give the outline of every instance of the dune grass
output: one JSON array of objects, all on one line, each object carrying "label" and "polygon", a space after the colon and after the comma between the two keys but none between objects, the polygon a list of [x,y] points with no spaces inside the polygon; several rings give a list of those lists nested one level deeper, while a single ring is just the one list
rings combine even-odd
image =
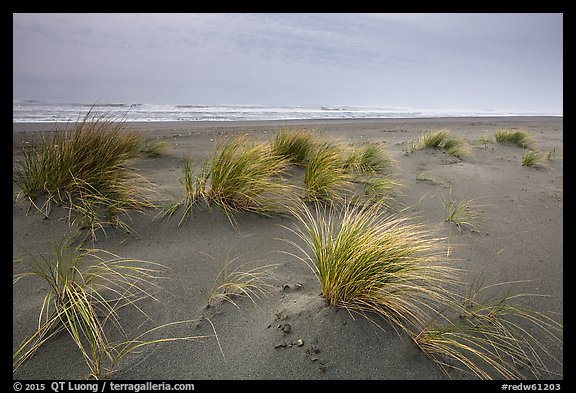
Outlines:
[{"label": "dune grass", "polygon": [[532,149],[534,145],[533,138],[529,133],[524,130],[520,129],[498,129],[495,133],[495,138],[496,142],[501,143],[509,143],[517,145],[524,148]]},{"label": "dune grass", "polygon": [[193,175],[193,167],[190,160],[185,160],[184,173],[184,199],[168,208],[168,216],[172,215],[180,206],[184,206],[185,210],[181,222],[188,217],[191,207],[201,201],[210,206],[215,206],[223,210],[232,222],[234,212],[251,212],[264,215],[279,214],[283,213],[295,194],[291,186],[283,180],[288,163],[284,158],[275,154],[266,143],[250,143],[246,137],[240,136],[220,142],[216,150],[206,162],[197,176]]},{"label": "dune grass", "polygon": [[225,211],[231,221],[234,212],[247,211],[265,215],[287,212],[296,201],[298,187],[289,182],[287,170],[291,164],[305,166],[301,196],[308,201],[334,202],[343,200],[346,192],[352,191],[354,182],[364,184],[364,191],[356,198],[360,200],[383,198],[391,199],[397,195],[397,182],[381,175],[390,173],[394,163],[377,144],[367,144],[346,155],[344,149],[337,143],[322,140],[306,130],[295,130],[281,129],[268,144],[251,142],[244,136],[221,142],[216,150],[203,166],[199,174],[195,175],[191,160],[185,160],[183,175],[181,179],[184,191],[184,198],[166,209],[165,216],[171,216],[181,207],[185,207],[179,225],[187,219],[192,207],[202,201],[220,208]]},{"label": "dune grass", "polygon": [[373,143],[368,143],[353,149],[352,151],[344,161],[343,166],[346,171],[357,174],[369,174],[367,175],[383,173],[390,174],[395,165],[393,161],[386,152],[379,144]]},{"label": "dune grass", "polygon": [[275,154],[264,144],[251,143],[242,137],[237,137],[228,142],[223,143],[204,167],[197,183],[197,192],[207,203],[216,205],[228,214],[237,211],[249,211],[264,214],[278,210],[288,188],[279,179],[284,173],[287,164],[285,160]]},{"label": "dune grass", "polygon": [[[153,292],[158,288],[157,283],[162,265],[147,261],[121,257],[105,250],[71,245],[71,238],[65,238],[54,245],[54,251],[52,255],[31,256],[14,262],[25,265],[25,272],[14,276],[14,284],[25,277],[34,277],[42,282],[47,288],[41,307],[36,331],[27,339],[23,341],[13,355],[13,372],[15,372],[34,356],[40,347],[47,344],[49,340],[62,332],[66,332],[81,353],[88,370],[88,377],[97,379],[110,376],[118,364],[126,355],[143,346],[163,342],[198,339],[203,337],[193,336],[145,339],[156,331],[175,324],[185,324],[191,321],[181,321],[155,327],[132,338],[125,331],[125,325],[122,318],[122,309],[129,308],[137,311],[146,321],[150,320],[142,307],[144,302],[155,300]],[[122,338],[116,342],[110,339],[112,332],[119,333]]]},{"label": "dune grass", "polygon": [[449,369],[456,369],[471,374],[480,379],[526,379],[558,377],[558,371],[550,369],[547,364],[555,364],[561,368],[563,362],[550,351],[552,347],[562,348],[562,340],[559,336],[563,327],[547,315],[518,304],[518,300],[538,296],[530,293],[508,293],[504,295],[485,295],[496,287],[508,286],[522,282],[507,282],[490,285],[485,285],[479,275],[472,283],[471,289],[462,299],[459,315],[446,322],[436,323],[438,319],[433,319],[414,339],[421,349],[447,373]]},{"label": "dune grass", "polygon": [[179,180],[183,187],[182,191],[183,193],[183,197],[180,201],[168,205],[164,211],[158,214],[163,217],[171,217],[179,209],[183,207],[184,211],[178,224],[179,226],[188,219],[192,208],[197,203],[200,196],[199,193],[199,189],[203,189],[205,187],[200,178],[195,178],[193,174],[194,170],[194,165],[192,160],[188,158],[184,158],[183,175]]},{"label": "dune grass", "polygon": [[441,149],[443,146],[443,144],[448,137],[449,131],[445,129],[435,131],[429,131],[422,134],[419,139],[416,145],[416,149],[426,149],[424,148]]},{"label": "dune grass", "polygon": [[287,159],[290,163],[305,167],[304,180],[304,199],[311,201],[336,201],[341,200],[346,192],[352,190],[352,182],[365,184],[364,193],[357,198],[387,197],[393,194],[394,188],[398,183],[390,179],[375,176],[390,174],[394,166],[394,162],[378,144],[368,143],[361,146],[349,149],[344,148],[338,143],[324,140],[306,130],[294,130],[282,129],[275,136],[271,144],[274,153]]},{"label": "dune grass", "polygon": [[300,258],[314,271],[322,289],[322,294],[327,304],[360,313],[373,312],[384,317],[395,326],[412,334],[427,321],[428,312],[438,304],[447,304],[450,300],[450,292],[446,288],[454,283],[457,269],[445,263],[445,242],[440,238],[434,237],[420,225],[407,218],[386,214],[379,204],[356,206],[347,204],[342,207],[323,207],[317,204],[315,213],[306,205],[302,205],[293,212],[300,226],[293,231],[306,243],[307,251],[293,243],[305,256]]},{"label": "dune grass", "polygon": [[444,150],[447,154],[461,159],[469,154],[468,147],[462,138],[455,137],[450,134],[449,130],[445,129],[443,129],[436,131],[430,131],[424,132],[413,146],[413,149],[419,150],[422,149],[429,149]]},{"label": "dune grass", "polygon": [[284,129],[279,131],[269,145],[250,142],[244,137],[239,137],[220,143],[216,151],[204,165],[198,175],[193,175],[193,169],[190,159],[185,162],[183,181],[184,197],[181,201],[168,207],[166,215],[170,216],[183,205],[185,210],[180,223],[187,218],[192,206],[201,201],[220,207],[231,218],[234,212],[249,211],[261,214],[268,214],[288,211],[297,198],[296,186],[290,186],[286,179],[286,169],[292,164],[305,166],[303,199],[312,200],[320,200],[327,201],[342,198],[341,193],[351,188],[351,176],[344,168],[344,161],[341,147],[337,144],[321,140],[306,130],[290,130]]},{"label": "dune grass", "polygon": [[522,166],[535,167],[544,167],[549,160],[550,154],[551,153],[545,154],[537,150],[529,150],[522,155]]},{"label": "dune grass", "polygon": [[350,149],[344,149],[343,154],[343,166],[345,173],[350,174],[350,182],[362,184],[363,189],[354,195],[352,201],[360,204],[364,203],[379,202],[377,203],[391,202],[400,196],[399,188],[402,186],[397,180],[392,179],[389,175],[392,174],[396,166],[395,162],[379,144],[375,143],[366,143],[358,147],[354,147]]},{"label": "dune grass", "polygon": [[462,158],[468,155],[469,151],[466,144],[463,139],[454,137],[450,137],[445,140],[443,147],[446,153],[457,158]]},{"label": "dune grass", "polygon": [[322,142],[315,147],[310,154],[308,163],[305,169],[304,178],[305,189],[304,199],[311,201],[336,201],[342,199],[342,192],[350,189],[352,177],[348,174],[344,168],[344,162],[340,146],[331,142]]},{"label": "dune grass", "polygon": [[[149,197],[154,191],[154,186],[146,179],[127,166],[128,162],[139,154],[141,139],[137,133],[125,130],[124,123],[104,114],[90,112],[81,120],[75,123],[70,131],[55,133],[51,138],[43,137],[39,144],[24,148],[24,159],[16,162],[13,179],[20,189],[16,201],[22,196],[48,218],[53,204],[68,208],[70,225],[77,223],[79,227],[89,228],[94,238],[97,229],[103,229],[107,223],[122,228],[130,228],[123,217],[128,217],[128,210],[142,211],[154,206]],[[40,199],[44,200],[40,206],[36,203]]]},{"label": "dune grass", "polygon": [[290,163],[303,166],[307,163],[310,153],[318,142],[318,138],[310,131],[303,129],[298,129],[294,130],[285,128],[278,131],[275,135],[271,142],[272,152],[278,156],[282,157],[289,161]]}]

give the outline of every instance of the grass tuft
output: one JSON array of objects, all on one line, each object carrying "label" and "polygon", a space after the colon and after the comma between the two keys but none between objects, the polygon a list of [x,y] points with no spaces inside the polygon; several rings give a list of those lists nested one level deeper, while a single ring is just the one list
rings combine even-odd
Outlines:
[{"label": "grass tuft", "polygon": [[[63,206],[69,210],[70,224],[77,223],[79,227],[89,228],[94,238],[97,229],[103,229],[107,223],[124,229],[130,228],[122,216],[128,217],[128,211],[132,209],[138,211],[155,206],[148,197],[154,190],[154,186],[142,176],[129,169],[127,165],[131,159],[138,155],[141,144],[140,136],[135,132],[125,130],[123,121],[117,121],[103,114],[89,112],[83,120],[76,122],[71,131],[55,133],[51,139],[43,137],[39,144],[24,148],[24,160],[17,161],[13,179],[20,189],[16,199],[25,198],[44,215],[48,218],[53,204]],[[45,201],[39,207],[36,202],[41,196]]]},{"label": "grass tuft", "polygon": [[287,129],[280,129],[275,135],[271,143],[272,152],[277,155],[286,159],[290,162],[297,165],[304,165],[308,162],[309,155],[314,148],[317,142],[315,135],[310,132],[311,131],[300,129],[295,130]]},{"label": "grass tuft", "polygon": [[[13,373],[34,356],[38,349],[59,333],[66,332],[81,352],[90,378],[109,377],[122,359],[131,352],[143,346],[163,342],[198,339],[203,337],[193,336],[144,339],[153,333],[168,326],[188,323],[192,321],[181,321],[155,327],[132,338],[126,334],[122,321],[121,310],[129,306],[144,316],[146,320],[150,320],[143,310],[143,302],[155,299],[152,291],[158,288],[156,282],[162,265],[147,261],[121,257],[105,250],[72,245],[70,239],[66,238],[54,245],[54,255],[30,256],[26,259],[15,261],[25,265],[26,271],[13,277],[15,283],[26,277],[35,277],[43,282],[48,289],[44,297],[38,320],[37,330],[27,339],[23,341],[13,355]],[[122,339],[116,343],[109,339],[111,331],[120,332]]]},{"label": "grass tuft", "polygon": [[304,174],[305,194],[304,196],[306,200],[327,202],[341,199],[340,193],[351,188],[351,176],[345,172],[341,149],[338,145],[328,142],[323,142],[315,147],[311,153]]},{"label": "grass tuft", "polygon": [[168,209],[168,215],[172,215],[180,206],[184,206],[185,210],[181,222],[188,217],[191,207],[201,201],[205,201],[209,205],[213,205],[223,210],[232,222],[233,212],[250,212],[266,215],[282,213],[291,202],[293,193],[292,188],[282,180],[288,163],[285,159],[275,154],[266,143],[250,143],[243,135],[222,142],[205,164],[198,176],[194,176],[191,161],[186,159],[184,169],[184,199]]},{"label": "grass tuft", "polygon": [[306,255],[303,259],[315,273],[322,288],[322,294],[327,304],[358,312],[373,312],[382,316],[398,327],[410,333],[425,323],[429,310],[436,303],[445,304],[451,299],[445,286],[452,285],[456,269],[444,263],[445,252],[443,239],[433,237],[421,226],[406,218],[385,214],[378,204],[359,206],[346,205],[339,208],[332,206],[326,208],[316,205],[316,213],[304,204],[293,212],[301,227],[294,231],[307,245],[308,250],[299,249]]},{"label": "grass tuft", "polygon": [[445,129],[434,131],[435,132],[430,131],[423,133],[420,137],[416,146],[417,149],[424,149],[428,148],[437,149],[441,149],[445,141],[448,137],[449,131]]},{"label": "grass tuft", "polygon": [[390,173],[394,165],[393,161],[379,144],[373,143],[368,143],[354,149],[350,155],[346,158],[343,164],[345,170],[352,173],[363,174]]},{"label": "grass tuft", "polygon": [[459,138],[452,137],[445,140],[443,147],[447,154],[453,156],[457,158],[462,158],[468,155],[469,153],[468,149],[463,139]]},{"label": "grass tuft", "polygon": [[534,144],[531,135],[527,132],[523,130],[519,129],[500,129],[495,132],[495,138],[496,142],[501,143],[511,143],[520,146],[520,147],[532,149]]},{"label": "grass tuft", "polygon": [[548,161],[549,161],[550,153],[546,154],[536,150],[529,150],[522,155],[522,166],[537,167],[541,167],[545,166]]},{"label": "grass tuft", "polygon": [[415,149],[426,149],[430,148],[439,150],[443,150],[448,154],[460,159],[468,155],[469,151],[466,144],[463,139],[451,136],[449,130],[445,129],[435,131],[428,131],[422,134],[413,147]]},{"label": "grass tuft", "polygon": [[552,347],[562,348],[562,341],[559,335],[563,327],[551,318],[527,307],[516,304],[515,300],[537,296],[525,293],[507,294],[502,296],[484,295],[484,291],[488,292],[491,288],[515,283],[502,283],[486,286],[477,278],[472,284],[471,289],[464,298],[459,316],[446,323],[436,324],[432,323],[424,328],[414,339],[421,349],[446,372],[450,369],[456,369],[473,375],[481,379],[528,379],[558,377],[558,372],[549,368],[548,364],[555,364],[561,368],[562,362],[551,351]]}]

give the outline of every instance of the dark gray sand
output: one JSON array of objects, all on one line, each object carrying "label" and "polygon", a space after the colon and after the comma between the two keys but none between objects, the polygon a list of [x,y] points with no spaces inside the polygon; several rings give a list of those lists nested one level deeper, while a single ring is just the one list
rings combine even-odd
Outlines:
[{"label": "dark gray sand", "polygon": [[[195,209],[187,222],[178,227],[179,213],[169,220],[156,219],[157,211],[132,215],[131,234],[111,228],[99,233],[94,245],[122,256],[157,262],[166,266],[156,300],[142,306],[156,324],[200,318],[199,322],[167,328],[161,336],[212,335],[211,321],[220,341],[211,338],[153,345],[125,358],[112,378],[129,380],[272,379],[350,379],[417,380],[474,379],[471,375],[455,372],[445,374],[415,346],[409,337],[374,315],[372,320],[324,305],[319,284],[307,264],[281,251],[298,252],[284,240],[297,240],[284,226],[293,226],[291,219],[238,213],[235,228],[218,209]],[[398,164],[394,176],[402,185],[400,202],[426,226],[452,242],[451,257],[465,272],[465,281],[482,271],[487,284],[509,281],[530,280],[501,289],[546,295],[522,300],[526,305],[547,313],[562,324],[563,318],[563,118],[543,117],[507,118],[468,118],[198,123],[131,123],[126,125],[168,143],[167,151],[159,157],[143,158],[134,163],[141,173],[159,186],[162,202],[176,202],[183,196],[179,182],[185,156],[201,164],[222,136],[243,132],[255,139],[269,139],[280,128],[308,128],[348,145],[369,141],[381,143]],[[206,308],[207,300],[219,271],[235,257],[234,266],[253,267],[274,264],[272,289],[254,303],[246,298],[235,299],[238,307],[226,302]],[[13,205],[13,258],[26,257],[26,252],[49,253],[53,244],[69,227],[58,208],[47,221],[23,203]],[[45,344],[31,360],[13,375],[19,379],[79,379],[87,372],[77,348],[64,333]],[[13,350],[35,329],[45,289],[36,279],[24,279],[13,285]],[[553,159],[543,168],[521,167],[521,147],[477,142],[483,136],[493,136],[497,128],[523,128],[533,136],[539,151],[554,151]],[[446,128],[469,143],[471,155],[459,161],[436,151],[410,151],[410,143],[425,131]],[[443,198],[447,197],[477,200],[481,210],[480,232],[460,231],[443,219]],[[20,157],[20,145],[33,142],[39,131],[53,131],[66,126],[61,124],[13,124],[14,162]],[[129,330],[142,321],[138,314],[127,312],[122,321]],[[551,365],[555,372],[562,373],[561,367]],[[562,352],[556,348],[554,354],[562,359]]]}]

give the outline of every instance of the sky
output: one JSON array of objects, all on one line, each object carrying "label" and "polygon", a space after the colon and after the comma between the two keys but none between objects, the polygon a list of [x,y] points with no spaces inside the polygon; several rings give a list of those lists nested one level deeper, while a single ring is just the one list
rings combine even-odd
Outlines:
[{"label": "sky", "polygon": [[61,103],[70,102],[94,103],[99,102],[213,105],[217,104],[306,106],[337,105],[443,109],[499,110],[563,112],[563,14],[559,13],[376,14],[344,13],[166,14],[87,14],[26,14],[13,14],[13,100],[29,99]]}]

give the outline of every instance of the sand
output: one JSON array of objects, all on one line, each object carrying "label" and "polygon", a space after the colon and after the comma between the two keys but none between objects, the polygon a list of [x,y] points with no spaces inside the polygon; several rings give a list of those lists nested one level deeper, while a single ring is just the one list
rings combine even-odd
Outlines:
[{"label": "sand", "polygon": [[[99,233],[94,245],[122,256],[158,262],[166,266],[155,301],[143,307],[156,324],[208,317],[219,338],[153,345],[125,358],[112,378],[130,380],[281,380],[285,379],[302,380],[424,380],[475,379],[471,375],[458,372],[443,373],[404,333],[399,333],[385,321],[372,315],[373,321],[324,304],[319,284],[307,265],[282,251],[297,252],[285,240],[297,240],[287,228],[294,224],[288,217],[268,218],[251,214],[237,214],[235,228],[220,210],[195,209],[187,222],[179,226],[179,214],[167,221],[155,218],[158,211],[132,215],[132,233],[111,228]],[[393,177],[403,184],[400,202],[431,230],[451,238],[451,259],[466,272],[463,279],[469,281],[482,271],[487,284],[531,279],[503,288],[515,291],[546,295],[519,300],[563,323],[563,119],[551,117],[492,117],[488,118],[458,118],[304,121],[131,123],[126,126],[168,143],[167,150],[159,157],[140,158],[133,166],[158,186],[164,201],[177,202],[182,196],[180,178],[185,156],[201,164],[222,136],[242,132],[255,139],[267,140],[281,127],[313,129],[329,138],[356,145],[369,141],[381,143],[398,165]],[[234,266],[252,267],[275,264],[271,291],[253,303],[247,298],[236,299],[236,305],[226,302],[206,308],[208,295],[222,266],[238,256]],[[26,257],[26,252],[47,254],[69,226],[57,208],[49,219],[26,209],[26,204],[16,203],[13,209],[13,258]],[[12,376],[19,379],[79,379],[87,374],[82,359],[70,339],[63,334],[46,343],[31,361]],[[13,285],[13,349],[35,329],[45,290],[37,280],[27,278]],[[492,136],[498,128],[521,128],[531,133],[540,151],[554,151],[553,158],[543,169],[521,166],[522,148],[494,143],[476,144],[482,136]],[[410,143],[424,131],[446,128],[469,143],[471,155],[459,161],[435,150],[410,151]],[[481,216],[479,232],[459,231],[452,224],[444,222],[442,198],[477,200]],[[13,160],[20,158],[22,144],[31,143],[40,131],[52,131],[62,128],[62,124],[13,124]],[[202,319],[197,323],[171,327],[161,333],[168,336],[213,334],[211,323]],[[125,314],[122,323],[135,329],[140,320],[134,312]],[[562,373],[561,366],[549,365],[555,372]],[[562,350],[553,349],[555,355],[562,359]]]}]

